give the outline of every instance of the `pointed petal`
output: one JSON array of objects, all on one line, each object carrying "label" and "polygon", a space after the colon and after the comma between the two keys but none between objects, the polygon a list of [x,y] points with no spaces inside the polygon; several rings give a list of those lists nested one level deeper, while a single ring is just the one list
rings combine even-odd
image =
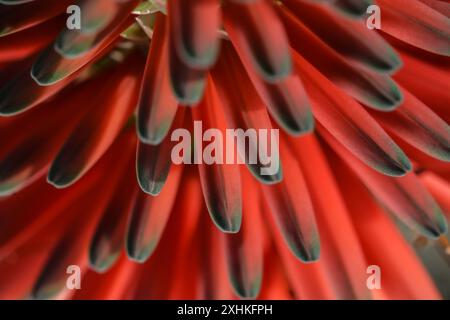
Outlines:
[{"label": "pointed petal", "polygon": [[[49,103],[22,116],[12,118],[12,123],[0,131],[3,136],[10,136],[8,143],[4,143],[2,152],[0,152],[0,196],[9,195],[22,189],[37,178],[44,174],[48,167],[67,137],[79,121],[84,114],[86,110],[79,110],[80,99],[85,97],[82,93],[86,86],[81,86],[76,88],[77,92],[71,91],[66,92],[72,97],[68,102],[66,96],[61,96],[49,102]],[[65,108],[59,107],[65,103]],[[23,128],[30,128],[24,132]]]},{"label": "pointed petal", "polygon": [[134,288],[134,282],[139,265],[138,265],[131,261],[123,254],[119,257],[115,266],[107,273],[100,274],[92,270],[86,270],[83,275],[82,284],[82,290],[75,290],[71,300],[128,300]]},{"label": "pointed petal", "polygon": [[[195,240],[196,236],[205,230],[199,226],[200,216],[206,217],[201,189],[198,177],[196,170],[187,170],[182,180],[183,192],[179,194],[175,204],[163,238],[161,240],[161,245],[165,242],[173,241],[172,249],[170,253],[164,252],[167,248],[161,246],[158,253],[167,257],[170,261],[174,261],[172,269],[169,268],[167,264],[161,266],[169,271],[169,276],[171,280],[170,288],[167,295],[167,299],[183,299],[195,297],[198,290],[197,288],[200,281],[201,274],[197,269],[199,264],[199,260],[197,254],[199,247]],[[157,264],[159,256],[155,256],[154,260]],[[179,268],[178,265],[184,265],[186,268]]]},{"label": "pointed petal", "polygon": [[11,78],[10,80],[0,87],[0,116],[10,116],[18,114],[34,107],[53,96],[69,84],[70,84],[76,75],[75,74],[52,86],[40,86],[34,81],[30,75],[29,69],[24,70],[19,72],[17,76]]},{"label": "pointed petal", "polygon": [[283,79],[274,83],[269,83],[260,78],[255,72],[251,65],[246,64],[246,61],[242,61],[247,72],[257,92],[260,96],[272,116],[283,129],[292,134],[297,135],[308,133],[314,129],[314,122],[309,101],[306,92],[300,79],[297,75],[290,75]]},{"label": "pointed petal", "polygon": [[389,177],[378,173],[365,165],[340,145],[337,142],[329,133],[324,130],[320,130],[320,134],[325,138],[328,143],[353,170],[376,198],[388,209],[407,225],[422,234],[430,238],[437,238],[447,231],[447,223],[438,205],[414,173],[410,173],[403,177]]},{"label": "pointed petal", "polygon": [[206,82],[206,72],[202,70],[191,68],[179,57],[173,37],[170,37],[169,46],[169,67],[170,77],[173,93],[180,104],[188,105],[192,106],[197,104],[203,96]]},{"label": "pointed petal", "polygon": [[227,275],[227,265],[225,252],[221,237],[216,233],[221,232],[210,222],[205,209],[205,211],[201,213],[199,221],[199,230],[203,231],[197,233],[196,244],[200,249],[198,253],[199,267],[199,272],[202,276],[202,280],[197,282],[198,292],[196,298],[199,299],[232,299],[236,297],[233,293],[229,281],[228,277],[217,276],[219,275]]},{"label": "pointed petal", "polygon": [[89,247],[89,264],[92,269],[99,273],[107,272],[117,261],[123,248],[124,238],[125,240],[126,224],[128,214],[131,210],[132,201],[137,193],[134,176],[127,175],[123,182],[119,184],[119,188],[104,211],[102,219],[97,227]]},{"label": "pointed petal", "polygon": [[160,194],[156,197],[151,196],[139,190],[134,202],[131,217],[129,221],[126,239],[126,251],[129,258],[137,262],[142,263],[148,259],[154,251],[159,242],[165,228],[175,201],[181,177],[182,167],[178,165],[171,168],[165,187]]},{"label": "pointed petal", "polygon": [[272,6],[272,4],[266,1],[256,1],[243,4],[228,1],[223,5],[224,19],[224,26],[230,38],[240,57],[247,65],[251,65],[257,74],[266,81],[272,83],[282,79],[290,74],[292,65],[289,47],[289,43],[282,25]]},{"label": "pointed petal", "polygon": [[219,35],[218,31],[220,27],[220,3],[216,0],[178,0],[178,1],[168,1],[168,12],[172,41],[181,60],[188,66],[197,69],[208,69],[216,60],[219,48]]},{"label": "pointed petal", "polygon": [[438,202],[447,218],[450,219],[450,182],[446,180],[438,175],[430,171],[428,171],[421,174],[420,178],[426,186],[429,191]]},{"label": "pointed petal", "polygon": [[261,286],[263,271],[263,235],[264,227],[262,220],[261,204],[257,183],[251,175],[245,170],[241,170],[244,190],[255,190],[255,192],[247,193],[243,201],[243,211],[244,217],[241,229],[237,234],[224,234],[224,243],[227,256],[227,262],[229,275],[231,283],[235,291],[240,297],[247,298],[255,298],[258,296]]},{"label": "pointed petal", "polygon": [[[63,226],[60,232],[62,232],[61,238],[56,244],[32,290],[33,297],[40,299],[47,299],[55,296],[66,289],[67,273],[67,268],[72,265],[79,266],[82,270],[87,264],[87,257],[86,252],[93,234],[96,226],[109,201],[127,165],[126,159],[130,157],[129,153],[123,152],[128,138],[133,138],[131,129],[127,134],[122,135],[114,146],[109,151],[98,168],[100,174],[97,178],[97,183],[92,185],[86,192],[80,195],[75,203],[72,204],[60,217],[59,223]],[[106,184],[100,182],[108,177],[109,182]],[[112,175],[113,170],[119,174]],[[101,183],[101,188],[99,188],[99,183]]]},{"label": "pointed petal", "polygon": [[[241,185],[240,178],[239,165],[235,164],[228,164],[223,161],[228,148],[224,150],[225,141],[222,140],[226,137],[226,124],[225,117],[221,108],[217,94],[214,89],[211,81],[208,85],[205,97],[201,104],[192,110],[194,121],[202,124],[205,135],[209,129],[220,130],[221,136],[210,135],[209,139],[211,143],[204,146],[203,139],[199,141],[194,140],[194,150],[196,159],[204,159],[198,166],[202,188],[206,204],[211,217],[219,229],[224,232],[235,233],[239,231],[241,225],[242,213]],[[212,152],[206,154],[206,148],[217,145],[221,146],[214,151],[215,158],[212,158]],[[194,127],[194,138],[195,134],[196,127]],[[219,163],[215,160],[219,158]]]},{"label": "pointed petal", "polygon": [[119,137],[121,144],[121,151],[124,156],[120,159],[116,158],[115,161],[122,160],[123,165],[115,172],[119,177],[110,200],[101,213],[102,216],[91,239],[89,249],[89,264],[96,272],[103,273],[110,269],[117,261],[122,250],[125,237],[127,219],[132,206],[132,201],[136,195],[137,189],[134,172],[133,160],[135,155],[136,141],[133,130],[128,129],[124,136]]},{"label": "pointed petal", "polygon": [[413,53],[403,51],[401,56],[405,66],[394,77],[401,85],[407,89],[423,102],[441,117],[449,123],[450,121],[450,114],[448,106],[448,101],[450,101],[450,92],[447,88],[450,81],[450,64],[434,63],[421,58]]},{"label": "pointed petal", "polygon": [[73,184],[91,168],[110,146],[123,128],[134,110],[137,102],[140,75],[137,69],[140,61],[138,56],[132,54],[129,58],[130,63],[124,63],[116,67],[110,72],[103,73],[98,80],[102,87],[89,102],[92,109],[82,120],[69,137],[53,162],[48,175],[48,182],[58,188],[63,188]]},{"label": "pointed petal", "polygon": [[345,203],[327,159],[315,137],[311,135],[298,139],[290,138],[290,144],[294,149],[306,181],[314,206],[321,238],[321,260],[328,271],[329,280],[336,293],[338,299],[370,299],[372,295],[366,285],[366,273],[367,263],[356,232],[357,226],[353,224]]},{"label": "pointed petal", "polygon": [[450,56],[450,19],[443,14],[436,10],[419,1],[397,0],[376,0],[381,7],[382,17],[382,30],[388,34],[403,41],[427,51],[446,56]]},{"label": "pointed petal", "polygon": [[363,21],[344,19],[340,16],[334,14],[322,6],[312,5],[306,2],[293,0],[286,0],[282,2],[287,8],[324,42],[348,60],[357,65],[365,67],[377,72],[391,73],[400,68],[401,64],[400,58],[393,48],[389,44],[381,35],[368,29]]},{"label": "pointed petal", "polygon": [[88,1],[90,0],[81,0],[76,4],[80,7],[81,15],[81,30],[71,30],[67,28],[63,29],[56,40],[54,46],[55,50],[64,57],[73,59],[81,56],[87,53],[101,42],[109,34],[110,30],[121,24],[126,20],[133,9],[135,8],[139,1],[135,0],[114,1],[106,0]]},{"label": "pointed petal", "polygon": [[[212,73],[213,81],[223,107],[229,128],[238,129],[242,129],[245,133],[249,128],[266,130],[271,133],[272,126],[267,111],[251,83],[236,53],[230,44],[223,43],[220,57]],[[282,178],[282,170],[278,155],[272,155],[276,163],[272,163],[265,165],[259,155],[259,152],[268,154],[269,146],[257,145],[252,144],[252,138],[248,144],[242,139],[238,139],[238,151],[242,159],[255,177],[259,179],[261,182],[269,184],[279,182]],[[270,165],[275,165],[278,169],[275,173],[265,172]],[[249,158],[249,152],[258,156],[255,163],[250,163]],[[237,90],[233,83],[239,83],[241,87]],[[278,150],[275,143],[271,149]],[[245,154],[247,158],[242,158]],[[274,142],[272,138],[269,141]],[[264,146],[267,150],[263,150]]]},{"label": "pointed petal", "polygon": [[329,132],[343,145],[356,156],[374,169],[386,175],[399,176],[403,175],[411,170],[411,165],[408,159],[401,149],[398,147],[369,114],[358,104],[354,100],[347,96],[334,86],[329,80],[324,77],[299,55],[295,56],[296,65],[300,73],[304,78],[304,82],[312,100],[313,106],[313,112],[320,125]]},{"label": "pointed petal", "polygon": [[[304,25],[302,21],[296,18],[286,8],[281,8],[280,11],[288,31],[292,46],[298,54],[299,54],[321,72],[325,76],[348,94],[359,101],[372,108],[385,111],[389,111],[395,109],[402,102],[402,96],[400,91],[395,82],[385,74],[376,73],[366,68],[358,68],[348,62],[341,56]],[[319,49],[321,54],[317,54]]]},{"label": "pointed petal", "polygon": [[164,18],[158,13],[154,28],[154,35],[152,38],[151,45],[147,60],[142,83],[138,111],[137,127],[139,136],[143,142],[156,145],[162,142],[169,130],[176,113],[178,104],[172,93],[169,77],[167,42],[165,32],[166,30]]},{"label": "pointed petal", "polygon": [[271,115],[284,130],[293,135],[301,135],[309,133],[314,130],[314,120],[309,100],[306,92],[300,79],[297,75],[291,75],[286,78],[274,84],[268,84],[257,79],[251,79],[261,97],[264,101]]},{"label": "pointed petal", "polygon": [[284,176],[282,181],[273,185],[263,185],[262,188],[266,199],[279,229],[280,229],[287,244],[294,255],[303,262],[308,263],[319,260],[320,250],[320,242],[318,233],[316,227],[315,215],[310,197],[302,172],[286,143],[282,141],[280,144],[280,150],[285,170],[290,174]]},{"label": "pointed petal", "polygon": [[72,58],[63,56],[52,46],[50,46],[45,50],[41,54],[35,61],[31,70],[31,76],[40,86],[49,86],[62,81],[97,59],[106,52],[108,48],[126,27],[131,24],[133,20],[129,17],[116,25],[106,29],[107,30],[98,41],[99,42],[87,52],[81,56]]},{"label": "pointed petal", "polygon": [[376,119],[380,120],[382,125],[402,139],[431,156],[442,161],[450,162],[450,129],[449,125],[407,90],[403,90],[405,97],[405,101],[400,108],[389,114],[377,113],[373,113]]},{"label": "pointed petal", "polygon": [[[174,144],[168,136],[158,145],[148,145],[139,141],[136,161],[137,173],[137,178],[140,186],[143,191],[151,195],[156,196],[160,193],[165,184],[172,164],[171,153]],[[173,125],[173,129],[177,129],[183,125],[184,115],[184,108],[180,108]]]}]

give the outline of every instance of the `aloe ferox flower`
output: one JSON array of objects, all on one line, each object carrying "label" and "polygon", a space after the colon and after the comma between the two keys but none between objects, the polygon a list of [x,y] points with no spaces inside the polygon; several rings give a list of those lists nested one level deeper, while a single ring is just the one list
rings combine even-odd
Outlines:
[{"label": "aloe ferox flower", "polygon": [[[435,264],[449,270],[447,221],[450,216],[450,3],[438,0],[147,0],[0,0],[0,289],[0,298],[121,299],[233,299],[238,297],[272,299],[437,299],[449,296],[450,281],[436,283]],[[193,121],[202,121],[204,128],[280,129],[279,154],[282,165],[275,175],[261,175],[262,164],[173,165],[171,132],[178,128],[192,129]],[[67,266],[80,266],[83,283],[79,291],[66,288]],[[366,27],[367,6],[377,4],[381,11],[381,30],[371,30]],[[67,29],[67,7],[75,3],[81,10],[81,30]],[[367,285],[367,269],[371,264],[381,267],[382,287],[372,291]],[[439,252],[440,258],[419,254],[424,246]],[[192,153],[200,147],[192,143]]]}]

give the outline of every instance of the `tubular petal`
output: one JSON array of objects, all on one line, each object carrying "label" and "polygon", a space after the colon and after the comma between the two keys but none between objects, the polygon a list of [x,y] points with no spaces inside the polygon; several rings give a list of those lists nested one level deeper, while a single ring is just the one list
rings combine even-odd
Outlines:
[{"label": "tubular petal", "polygon": [[319,6],[315,6],[302,1],[290,0],[284,0],[283,4],[312,31],[324,41],[328,45],[351,62],[377,72],[390,73],[394,72],[401,66],[401,62],[400,58],[393,48],[379,34],[369,30],[363,21],[344,19]]},{"label": "tubular petal", "polygon": [[[270,131],[272,127],[269,116],[263,104],[252,85],[232,46],[224,43],[222,46],[221,55],[212,72],[212,78],[223,108],[225,112],[228,128],[237,129],[242,129],[245,133],[249,129],[260,129]],[[240,156],[254,176],[264,183],[271,184],[279,182],[282,178],[282,173],[281,164],[279,164],[277,172],[273,174],[262,174],[262,170],[267,167],[260,158],[260,152],[264,152],[268,155],[268,150],[263,150],[264,146],[255,144],[251,141],[246,144],[244,140],[245,145],[238,143],[238,150]],[[255,164],[250,163],[248,157],[250,153],[259,156]],[[235,90],[233,83],[239,83],[242,90]],[[277,155],[272,155],[278,159]],[[247,159],[242,158],[246,155]]]},{"label": "tubular petal", "polygon": [[123,140],[121,152],[124,160],[124,165],[115,172],[120,178],[116,185],[110,200],[103,210],[101,218],[90,241],[89,252],[89,266],[97,272],[103,273],[109,270],[117,261],[122,250],[125,237],[126,227],[126,223],[131,206],[137,190],[132,160],[135,154],[134,152],[136,143],[136,139],[132,130],[128,129],[126,133],[119,139]]},{"label": "tubular petal", "polygon": [[406,90],[403,90],[405,97],[405,101],[402,106],[389,115],[380,113],[373,113],[376,119],[380,120],[381,124],[393,132],[402,139],[406,141],[420,150],[437,159],[448,162],[450,161],[450,126],[419,100]]},{"label": "tubular petal", "polygon": [[41,54],[35,61],[31,70],[31,77],[41,86],[49,86],[60,82],[69,77],[90,63],[94,61],[104,54],[108,50],[110,45],[115,41],[120,34],[133,21],[129,17],[113,27],[107,29],[106,33],[102,34],[102,38],[98,40],[97,44],[84,54],[78,57],[65,57],[55,50],[54,46],[50,46],[45,50]]},{"label": "tubular petal", "polygon": [[[79,110],[79,104],[85,97],[86,86],[79,86],[77,92],[71,92],[73,95],[72,100],[67,103],[66,98],[61,96],[45,105],[21,116],[12,118],[12,123],[7,127],[0,131],[1,133],[10,135],[11,137],[0,152],[0,196],[9,195],[19,191],[45,172],[70,133],[78,123],[87,110]],[[31,128],[27,131],[15,129],[25,127]],[[60,107],[65,104],[64,108]]]},{"label": "tubular petal", "polygon": [[169,77],[168,60],[168,55],[166,35],[166,30],[164,18],[158,13],[155,24],[154,31],[144,73],[144,77],[142,82],[138,110],[137,127],[139,136],[142,142],[156,145],[162,142],[169,130],[176,113],[178,104],[172,93]]},{"label": "tubular petal", "polygon": [[270,3],[264,0],[245,3],[225,2],[223,6],[224,22],[225,29],[228,33],[233,44],[244,63],[253,66],[256,73],[266,81],[272,83],[285,78],[291,73],[292,66],[288,40],[282,25]]},{"label": "tubular petal", "polygon": [[241,229],[237,234],[226,234],[223,236],[227,259],[228,270],[231,283],[235,291],[240,297],[247,298],[255,298],[258,296],[261,286],[263,271],[263,229],[261,204],[258,188],[253,177],[245,170],[241,170],[244,190],[254,190],[255,192],[248,193],[243,200],[243,211],[244,217]]},{"label": "tubular petal", "polygon": [[83,283],[82,290],[77,290],[71,299],[75,300],[128,300],[134,288],[133,279],[136,275],[138,267],[134,262],[128,260],[126,256],[122,254],[113,268],[108,272],[103,275],[91,270],[86,270],[83,279]]},{"label": "tubular petal", "polygon": [[[100,165],[102,165],[101,171],[102,175],[98,183],[108,175],[110,179],[108,184],[102,183],[102,189],[95,185],[87,192],[81,195],[77,202],[70,207],[61,218],[65,218],[60,222],[64,227],[60,230],[64,232],[60,239],[55,245],[42,271],[33,288],[32,293],[33,297],[40,299],[47,299],[55,296],[66,288],[67,272],[68,267],[75,265],[83,267],[87,262],[87,257],[86,253],[89,243],[101,214],[110,200],[114,190],[121,177],[120,172],[126,167],[126,161],[121,161],[129,157],[129,154],[123,152],[123,147],[127,136],[123,135],[108,152]],[[110,172],[115,169],[120,173],[110,176]],[[119,165],[114,162],[117,158]],[[87,226],[86,221],[91,221]]]},{"label": "tubular petal", "polygon": [[324,130],[320,130],[320,134],[325,138],[328,143],[339,155],[354,171],[366,186],[381,203],[401,220],[410,227],[418,231],[425,236],[434,239],[447,232],[447,223],[438,205],[414,173],[410,173],[403,177],[389,177],[380,174],[372,170],[357,159],[340,145],[336,141],[331,135]]},{"label": "tubular petal", "polygon": [[111,145],[130,117],[136,105],[139,87],[139,80],[140,76],[136,69],[140,57],[133,55],[129,57],[132,65],[122,64],[114,69],[109,73],[104,73],[97,81],[102,85],[96,96],[90,101],[91,111],[85,115],[80,123],[71,134],[53,162],[48,175],[48,182],[58,188],[68,187],[74,183],[89,170]]},{"label": "tubular petal", "polygon": [[304,78],[304,83],[313,103],[313,112],[316,118],[323,126],[330,133],[342,144],[356,156],[374,169],[384,174],[394,176],[402,176],[412,169],[409,160],[403,152],[382,129],[370,115],[354,101],[336,88],[333,84],[314,69],[309,63],[299,56],[296,56],[296,65],[299,71]]},{"label": "tubular petal", "polygon": [[[180,104],[192,106],[197,105],[203,96],[206,82],[206,72],[203,70],[192,68],[185,63],[179,56],[177,50],[173,37],[169,37],[169,72],[173,93]],[[170,34],[172,32],[169,27]]]},{"label": "tubular petal", "polygon": [[184,63],[190,67],[197,69],[206,69],[213,65],[216,59],[219,49],[219,35],[218,31],[220,27],[220,3],[216,0],[178,0],[178,1],[168,1],[168,14],[171,31],[170,35],[179,57]]},{"label": "tubular petal", "polygon": [[278,227],[281,231],[286,242],[294,255],[303,262],[308,263],[318,261],[320,253],[320,243],[319,236],[317,231],[313,208],[308,190],[302,173],[299,167],[286,144],[282,142],[280,146],[281,155],[283,159],[284,167],[289,173],[281,182],[273,185],[262,185],[263,191]]},{"label": "tubular petal", "polygon": [[0,116],[13,116],[32,108],[43,102],[56,94],[73,81],[75,74],[52,86],[40,86],[34,81],[30,75],[29,69],[24,69],[0,87]]},{"label": "tubular petal", "polygon": [[[281,80],[274,83],[269,83],[260,78],[249,65],[244,65],[249,76],[256,90],[265,104],[268,110],[272,116],[283,129],[292,134],[297,135],[305,134],[311,132],[314,128],[314,122],[309,101],[306,92],[300,79],[297,75],[291,75]],[[228,44],[223,45],[228,47]]]},{"label": "tubular petal", "polygon": [[450,81],[450,64],[436,63],[431,62],[416,56],[412,53],[402,52],[401,56],[405,66],[395,75],[395,79],[404,87],[412,93],[429,107],[448,123],[450,122],[450,114],[448,106],[448,101],[450,101],[450,92],[447,88]]},{"label": "tubular petal", "polygon": [[[235,233],[239,231],[241,225],[242,215],[242,209],[241,186],[239,166],[233,163],[229,164],[225,163],[225,152],[229,152],[228,148],[222,148],[225,144],[224,140],[227,136],[226,131],[226,123],[224,114],[220,107],[218,95],[214,90],[212,82],[210,80],[205,97],[198,107],[192,110],[193,117],[194,121],[202,121],[203,129],[205,134],[212,129],[220,130],[221,138],[217,136],[210,136],[208,146],[203,147],[203,139],[200,141],[194,141],[194,157],[204,160],[198,166],[201,184],[206,204],[211,217],[216,225],[222,232]],[[212,160],[212,152],[208,155],[206,152],[211,145],[219,145],[220,147],[214,151],[214,157]],[[215,161],[218,157],[219,162]]]},{"label": "tubular petal", "polygon": [[182,167],[178,166],[172,166],[166,184],[166,188],[156,197],[150,196],[140,190],[135,198],[126,236],[126,251],[129,258],[137,262],[142,263],[146,261],[154,251],[166,226],[169,217],[174,204],[181,177]]},{"label": "tubular petal", "polygon": [[[402,96],[400,91],[395,83],[388,75],[375,72],[367,68],[358,68],[347,61],[325,43],[302,23],[283,7],[280,11],[287,28],[292,47],[297,51],[293,55],[300,55],[315,67],[325,76],[337,85],[344,91],[351,96],[372,108],[385,111],[390,111],[398,107],[402,100]],[[320,48],[321,55],[317,54],[317,48]]]},{"label": "tubular petal", "polygon": [[450,182],[432,172],[424,172],[420,177],[423,182],[427,187],[427,188],[439,204],[443,210],[445,215],[446,215],[447,219],[450,219]]},{"label": "tubular petal", "polygon": [[265,206],[263,206],[264,216],[267,220],[268,230],[272,235],[274,242],[274,246],[279,256],[281,263],[283,273],[285,273],[290,285],[290,291],[293,298],[305,300],[310,299],[335,299],[336,297],[330,285],[328,285],[325,273],[326,272],[320,259],[313,263],[304,264],[299,262],[297,257],[295,257],[286,245],[282,232],[279,228],[271,228],[270,226],[276,225],[276,221],[272,214],[271,214],[266,201],[264,201]]},{"label": "tubular petal", "polygon": [[383,31],[405,42],[418,47],[427,51],[446,56],[450,56],[450,20],[447,16],[419,1],[397,0],[377,0],[383,14],[382,27]]},{"label": "tubular petal", "polygon": [[326,157],[322,151],[318,142],[314,136],[309,136],[298,139],[291,138],[290,140],[305,177],[314,207],[317,219],[321,237],[326,242],[321,247],[321,253],[327,273],[336,295],[340,299],[370,299],[372,295],[366,285],[366,268],[367,264],[362,248],[359,244],[358,236],[356,231],[357,227],[353,223],[343,198]]},{"label": "tubular petal", "polygon": [[[136,170],[138,182],[142,190],[143,191],[151,195],[156,196],[160,193],[165,184],[172,164],[171,153],[174,144],[168,136],[158,145],[148,145],[139,141],[136,157]],[[184,115],[184,109],[180,108],[176,116],[173,126],[174,130],[179,128],[183,125]]]},{"label": "tubular petal", "polygon": [[93,48],[97,46],[117,25],[121,25],[128,17],[131,12],[139,2],[138,0],[125,0],[121,1],[101,0],[92,1],[86,0],[81,0],[76,4],[80,7],[81,17],[81,30],[73,30],[66,28],[63,29],[54,43],[54,48],[58,53],[66,58],[74,59],[88,53]]}]

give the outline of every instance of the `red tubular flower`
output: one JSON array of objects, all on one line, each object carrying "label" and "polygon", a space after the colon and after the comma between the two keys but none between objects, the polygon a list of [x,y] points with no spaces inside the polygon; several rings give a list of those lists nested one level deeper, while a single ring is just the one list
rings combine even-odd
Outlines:
[{"label": "red tubular flower", "polygon": [[[365,26],[366,11],[372,0],[315,1],[311,0],[120,0],[76,1],[82,12],[82,30],[66,29],[66,9],[73,1],[54,0],[0,0],[0,133],[3,138],[0,153],[0,298],[121,299],[232,299],[236,298],[287,299],[434,299],[449,298],[450,279],[437,281],[436,271],[450,261],[447,222],[450,217],[450,99],[448,87],[450,80],[450,4],[439,0],[375,0],[381,11],[381,31],[370,30]],[[172,133],[179,128],[194,132],[194,121],[201,121],[204,129],[281,129],[279,148],[280,170],[267,176],[261,173],[266,165],[259,154],[254,163],[180,165],[172,162]],[[78,265],[83,276],[81,291],[66,288],[67,266]],[[367,266],[378,265],[382,273],[382,288],[371,291],[367,285]],[[188,157],[201,157],[203,146],[193,141]],[[249,142],[248,150],[262,148]]]}]

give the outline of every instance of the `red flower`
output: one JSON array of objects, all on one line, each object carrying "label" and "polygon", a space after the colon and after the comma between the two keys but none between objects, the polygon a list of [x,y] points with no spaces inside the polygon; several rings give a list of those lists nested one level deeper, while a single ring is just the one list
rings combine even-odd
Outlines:
[{"label": "red flower", "polygon": [[[421,261],[408,243],[420,248],[425,242],[448,258],[447,221],[450,216],[450,150],[449,105],[450,4],[437,0],[376,0],[381,9],[381,31],[369,30],[364,21],[370,0],[313,1],[309,0],[188,0],[166,1],[109,0],[77,1],[82,13],[82,30],[66,29],[66,8],[73,3],[65,0],[0,0],[0,132],[3,138],[0,153],[0,298],[177,299],[256,297],[263,299],[434,299],[442,297],[428,273],[446,262],[429,254]],[[262,159],[255,164],[173,165],[171,131],[181,127],[190,130],[196,119],[207,128],[281,129],[280,144],[281,169],[273,175],[261,175]],[[66,289],[67,266],[80,265],[83,277],[81,290]],[[367,287],[368,265],[381,267],[383,288],[372,291]],[[436,283],[445,298],[450,283]]]}]

